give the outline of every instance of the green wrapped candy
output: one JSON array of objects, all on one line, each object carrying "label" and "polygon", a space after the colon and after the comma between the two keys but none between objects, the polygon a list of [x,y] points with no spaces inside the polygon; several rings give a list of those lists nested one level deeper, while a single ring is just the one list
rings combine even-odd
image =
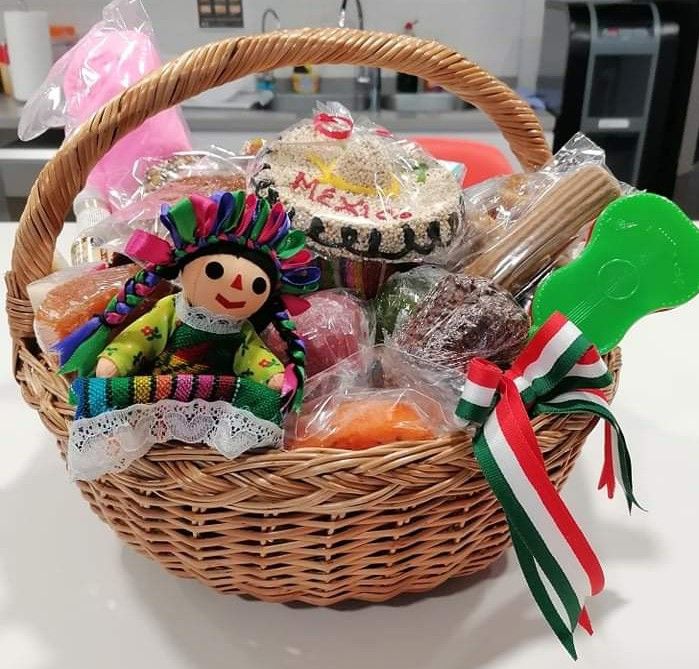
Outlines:
[{"label": "green wrapped candy", "polygon": [[417,306],[434,287],[448,272],[443,268],[431,265],[422,265],[406,272],[393,274],[384,285],[377,297],[375,302],[377,319],[377,341],[383,341],[390,337],[393,333],[413,312]]}]

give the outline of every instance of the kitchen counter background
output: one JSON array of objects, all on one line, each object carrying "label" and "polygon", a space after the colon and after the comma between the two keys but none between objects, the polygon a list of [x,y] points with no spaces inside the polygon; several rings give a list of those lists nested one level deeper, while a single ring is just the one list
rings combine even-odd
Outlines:
[{"label": "kitchen counter background", "polygon": [[[483,113],[476,109],[461,110],[435,113],[413,113],[384,110],[375,115],[370,112],[355,112],[355,116],[365,116],[378,123],[382,123],[394,132],[415,133],[424,132],[472,133],[497,131],[496,127]],[[298,116],[292,113],[278,111],[238,110],[219,108],[201,108],[189,107],[184,104],[183,113],[193,133],[202,132],[279,132],[298,120]],[[0,94],[0,130],[12,133],[4,137],[6,142],[10,139],[19,141],[16,134],[23,104]],[[537,114],[545,131],[552,131],[555,120],[551,114],[540,110]],[[510,79],[505,82],[513,83]]]},{"label": "kitchen counter background", "polygon": [[[21,142],[16,136],[22,105],[5,96],[0,96],[0,219],[17,219],[21,212],[24,200],[39,171],[52,156],[60,143],[62,131],[52,131],[30,143]],[[213,145],[236,151],[251,137],[271,138],[298,120],[299,116],[288,112],[189,107],[183,106],[183,114],[191,129],[194,148],[204,149]],[[466,138],[496,146],[507,156],[513,166],[518,165],[499,129],[477,108],[437,113],[408,113],[383,110],[377,114],[357,111],[356,117],[364,116],[400,135],[443,135]],[[546,111],[537,113],[550,144],[555,118]],[[9,207],[3,211],[3,190],[9,201]]]}]

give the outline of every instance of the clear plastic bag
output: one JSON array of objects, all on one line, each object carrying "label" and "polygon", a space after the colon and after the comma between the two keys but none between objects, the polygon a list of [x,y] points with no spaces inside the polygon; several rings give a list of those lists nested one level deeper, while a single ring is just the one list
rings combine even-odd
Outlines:
[{"label": "clear plastic bag", "polygon": [[380,340],[387,341],[396,329],[401,327],[404,322],[416,309],[441,278],[449,273],[444,268],[432,265],[422,265],[405,272],[393,274],[384,285],[376,299],[375,304],[377,320],[377,332]]},{"label": "clear plastic bag", "polygon": [[[375,325],[373,311],[368,304],[347,291],[339,289],[330,289],[311,294],[305,297],[310,306],[307,310],[293,318],[296,325],[296,332],[304,340],[306,351],[306,374],[311,377],[331,367],[340,361],[355,354],[365,352],[374,345]],[[275,329],[270,325],[263,334],[263,340],[276,356],[284,360],[286,347]]]},{"label": "clear plastic bag", "polygon": [[469,236],[454,243],[445,256],[444,264],[451,271],[464,271],[468,274],[487,277],[517,295],[525,291],[553,266],[556,259],[572,244],[576,242],[606,205],[621,195],[627,188],[618,182],[605,166],[603,150],[579,132],[542,169],[529,173],[497,178],[477,185],[465,191],[466,216],[470,223]]},{"label": "clear plastic bag", "polygon": [[201,194],[209,196],[219,191],[233,191],[245,189],[247,184],[247,172],[252,158],[248,156],[238,156],[220,147],[214,146],[205,151],[196,150],[176,153],[165,159],[156,157],[142,157],[134,164],[132,172],[134,180],[139,185],[135,192],[121,194],[118,204],[121,210],[135,203],[141,202],[151,194],[156,193],[162,203],[174,203],[192,194]]},{"label": "clear plastic bag", "polygon": [[446,274],[435,286],[408,317],[396,328],[390,340],[390,345],[424,360],[429,363],[464,371],[468,362],[475,357],[481,357],[506,368],[522,349],[527,341],[530,323],[528,315],[514,300],[510,294],[487,279],[457,274]]},{"label": "clear plastic bag", "polygon": [[[68,137],[107,102],[160,66],[161,61],[153,39],[153,28],[141,0],[116,0],[105,7],[102,19],[67,53],[53,66],[44,84],[29,100],[22,113],[19,126],[19,137],[27,142],[53,127],[64,127]],[[179,110],[169,109],[147,120],[138,128],[122,139],[96,164],[88,178],[87,185],[101,193],[106,202],[119,201],[123,193],[131,193],[140,185],[133,180],[132,167],[141,156],[167,157],[176,152],[192,149],[189,134]]]},{"label": "clear plastic bag", "polygon": [[422,392],[412,389],[358,391],[341,396],[329,395],[309,409],[307,414],[301,414],[286,431],[285,447],[290,450],[301,448],[320,448],[360,450],[402,441],[423,441],[437,438],[439,426],[446,422],[443,410],[435,400]]},{"label": "clear plastic bag", "polygon": [[433,439],[462,428],[453,416],[464,377],[452,371],[425,364],[413,357],[384,346],[371,348],[371,355],[360,353],[319,374],[308,382],[303,406],[299,415],[290,415],[285,426],[285,448],[290,449],[309,447],[360,450],[402,441],[412,442]]},{"label": "clear plastic bag", "polygon": [[47,354],[53,345],[71,333],[74,329],[88,320],[95,314],[102,313],[110,299],[116,294],[126,281],[138,271],[138,267],[132,264],[106,269],[103,263],[95,263],[77,268],[71,268],[54,273],[29,285],[28,290],[31,296],[35,312],[34,327],[38,345]]},{"label": "clear plastic bag", "polygon": [[162,204],[173,204],[184,198],[194,194],[210,196],[219,191],[232,191],[246,189],[246,168],[251,158],[237,156],[217,147],[211,147],[210,151],[193,151],[176,154],[166,161],[144,158],[137,162],[134,171],[138,176],[139,187],[128,199],[124,199],[123,206],[98,223],[85,229],[82,234],[94,239],[101,248],[110,253],[124,253],[126,244],[132,233],[138,229],[164,236],[167,232],[158,221]]},{"label": "clear plastic bag", "polygon": [[396,139],[385,129],[363,120],[355,123],[349,111],[338,103],[319,104],[312,119],[306,119],[284,131],[278,139],[268,142],[259,154],[251,181],[259,192],[275,191],[286,206],[295,210],[294,226],[308,233],[310,247],[323,257],[390,262],[424,261],[451,244],[462,222],[463,210],[460,184],[450,172],[411,141]]}]

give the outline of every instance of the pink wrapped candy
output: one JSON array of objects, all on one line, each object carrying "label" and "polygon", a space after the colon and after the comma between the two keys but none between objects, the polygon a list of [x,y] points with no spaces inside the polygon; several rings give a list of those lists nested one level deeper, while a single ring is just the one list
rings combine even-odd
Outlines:
[{"label": "pink wrapped candy", "polygon": [[[336,289],[330,289],[317,292],[306,297],[311,306],[303,313],[293,318],[297,328],[297,333],[304,339],[307,351],[306,360],[306,370],[309,377],[332,366],[341,360],[354,354],[364,347],[371,347],[374,342],[374,322],[367,304],[347,291]],[[262,338],[275,355],[284,360],[285,347],[275,329],[271,326],[264,331]]]}]

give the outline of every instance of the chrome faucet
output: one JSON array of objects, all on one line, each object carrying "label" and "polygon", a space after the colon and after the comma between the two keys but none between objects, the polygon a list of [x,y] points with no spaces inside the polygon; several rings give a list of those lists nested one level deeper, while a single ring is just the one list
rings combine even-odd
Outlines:
[{"label": "chrome faucet", "polygon": [[[261,73],[256,76],[256,89],[259,91],[274,91],[276,87],[276,78],[273,70]],[[261,23],[261,32],[265,33],[267,29],[267,19],[272,16],[276,21],[276,28],[278,31],[281,27],[281,23],[278,13],[272,8],[266,8],[262,16]]]},{"label": "chrome faucet", "polygon": [[[364,66],[360,66],[357,70],[355,81],[359,94],[363,93],[368,95],[369,103],[369,110],[373,112],[380,112],[381,92],[381,71],[378,67],[369,69]],[[348,0],[342,0],[339,13],[338,22],[338,26],[342,28],[346,27]],[[361,0],[355,0],[359,29],[364,30],[365,28],[363,6]]]},{"label": "chrome faucet", "polygon": [[276,28],[278,31],[281,27],[281,21],[279,16],[275,9],[271,8],[266,8],[262,16],[261,25],[261,32],[264,33],[267,31],[266,26],[267,20],[270,16],[274,18],[276,22]]},{"label": "chrome faucet", "polygon": [[[342,28],[346,27],[346,20],[347,8],[348,0],[342,0],[338,22],[338,26]],[[355,0],[357,12],[358,19],[359,29],[364,30],[365,26],[364,23],[364,19],[363,6],[360,0]]]}]

